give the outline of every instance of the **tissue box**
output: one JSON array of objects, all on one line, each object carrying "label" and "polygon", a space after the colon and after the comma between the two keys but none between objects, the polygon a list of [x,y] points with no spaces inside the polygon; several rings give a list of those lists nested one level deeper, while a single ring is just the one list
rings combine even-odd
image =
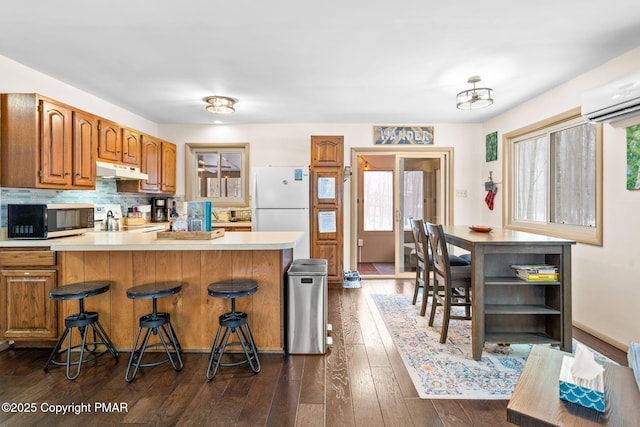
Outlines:
[{"label": "tissue box", "polygon": [[571,368],[575,359],[568,356],[564,356],[559,378],[560,386],[560,399],[602,412],[605,412],[605,403],[602,373],[592,381],[593,384],[589,387],[582,385],[577,385],[571,373]]}]

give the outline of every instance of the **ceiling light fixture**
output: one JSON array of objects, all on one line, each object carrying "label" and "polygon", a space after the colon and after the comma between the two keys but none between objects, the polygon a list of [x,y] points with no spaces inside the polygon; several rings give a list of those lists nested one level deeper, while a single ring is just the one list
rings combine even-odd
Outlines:
[{"label": "ceiling light fixture", "polygon": [[234,98],[223,96],[210,96],[203,99],[208,105],[206,106],[206,110],[214,114],[232,114],[235,110],[234,106],[239,100]]},{"label": "ceiling light fixture", "polygon": [[456,97],[457,107],[459,109],[466,110],[477,109],[489,106],[494,103],[493,102],[492,94],[493,90],[489,88],[476,88],[476,84],[482,79],[478,76],[472,76],[468,78],[468,83],[473,83],[473,88],[459,92]]}]

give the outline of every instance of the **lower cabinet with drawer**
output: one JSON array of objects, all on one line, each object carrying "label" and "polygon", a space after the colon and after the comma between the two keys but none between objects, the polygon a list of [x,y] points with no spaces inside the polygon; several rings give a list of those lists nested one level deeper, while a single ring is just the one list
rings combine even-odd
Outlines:
[{"label": "lower cabinet with drawer", "polygon": [[0,252],[0,339],[28,344],[30,343],[56,341],[58,335],[57,328],[57,303],[49,298],[49,292],[56,287],[57,270],[55,253],[47,248],[26,248],[12,249],[3,248]]}]

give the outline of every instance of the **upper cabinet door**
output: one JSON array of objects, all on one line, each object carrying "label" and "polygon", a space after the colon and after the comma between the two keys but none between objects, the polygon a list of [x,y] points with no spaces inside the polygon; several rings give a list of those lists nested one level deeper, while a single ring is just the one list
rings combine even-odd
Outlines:
[{"label": "upper cabinet door", "polygon": [[321,167],[327,166],[330,167],[343,167],[343,146],[344,136],[312,136],[312,142],[311,146],[312,150],[312,166]]},{"label": "upper cabinet door", "polygon": [[63,106],[47,100],[41,100],[39,108],[41,109],[40,119],[42,142],[40,159],[41,163],[40,182],[43,184],[53,184],[63,186],[71,185],[72,180],[71,173],[72,158],[71,151],[72,132],[71,127],[71,110]]},{"label": "upper cabinet door", "polygon": [[167,193],[175,193],[176,189],[176,145],[162,140],[161,171],[161,191]]},{"label": "upper cabinet door", "polygon": [[139,167],[141,166],[141,147],[142,135],[140,132],[126,128],[122,128],[122,163],[132,165]]},{"label": "upper cabinet door", "polygon": [[73,185],[77,187],[86,187],[95,188],[96,176],[96,166],[95,151],[97,146],[98,134],[98,120],[94,115],[79,111],[73,111]]},{"label": "upper cabinet door", "polygon": [[142,140],[141,171],[148,175],[148,180],[140,180],[139,189],[140,191],[153,192],[160,192],[160,186],[161,152],[161,143],[158,139],[144,135]]},{"label": "upper cabinet door", "polygon": [[98,159],[110,162],[120,162],[122,157],[122,148],[121,129],[118,124],[104,119],[99,119],[98,146]]}]

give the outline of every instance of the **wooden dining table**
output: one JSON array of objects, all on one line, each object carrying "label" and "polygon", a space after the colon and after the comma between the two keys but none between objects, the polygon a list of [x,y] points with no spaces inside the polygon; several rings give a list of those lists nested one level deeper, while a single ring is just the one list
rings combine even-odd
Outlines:
[{"label": "wooden dining table", "polygon": [[[572,344],[571,287],[571,248],[575,241],[501,228],[494,228],[488,232],[474,231],[467,226],[443,226],[447,242],[470,252],[472,269],[472,355],[474,360],[481,360],[485,342],[504,344],[516,344],[521,343],[558,345],[562,350],[570,352]],[[537,265],[541,264],[554,265],[558,270],[558,280],[548,281],[528,281],[518,278],[512,266],[517,264]]]}]

